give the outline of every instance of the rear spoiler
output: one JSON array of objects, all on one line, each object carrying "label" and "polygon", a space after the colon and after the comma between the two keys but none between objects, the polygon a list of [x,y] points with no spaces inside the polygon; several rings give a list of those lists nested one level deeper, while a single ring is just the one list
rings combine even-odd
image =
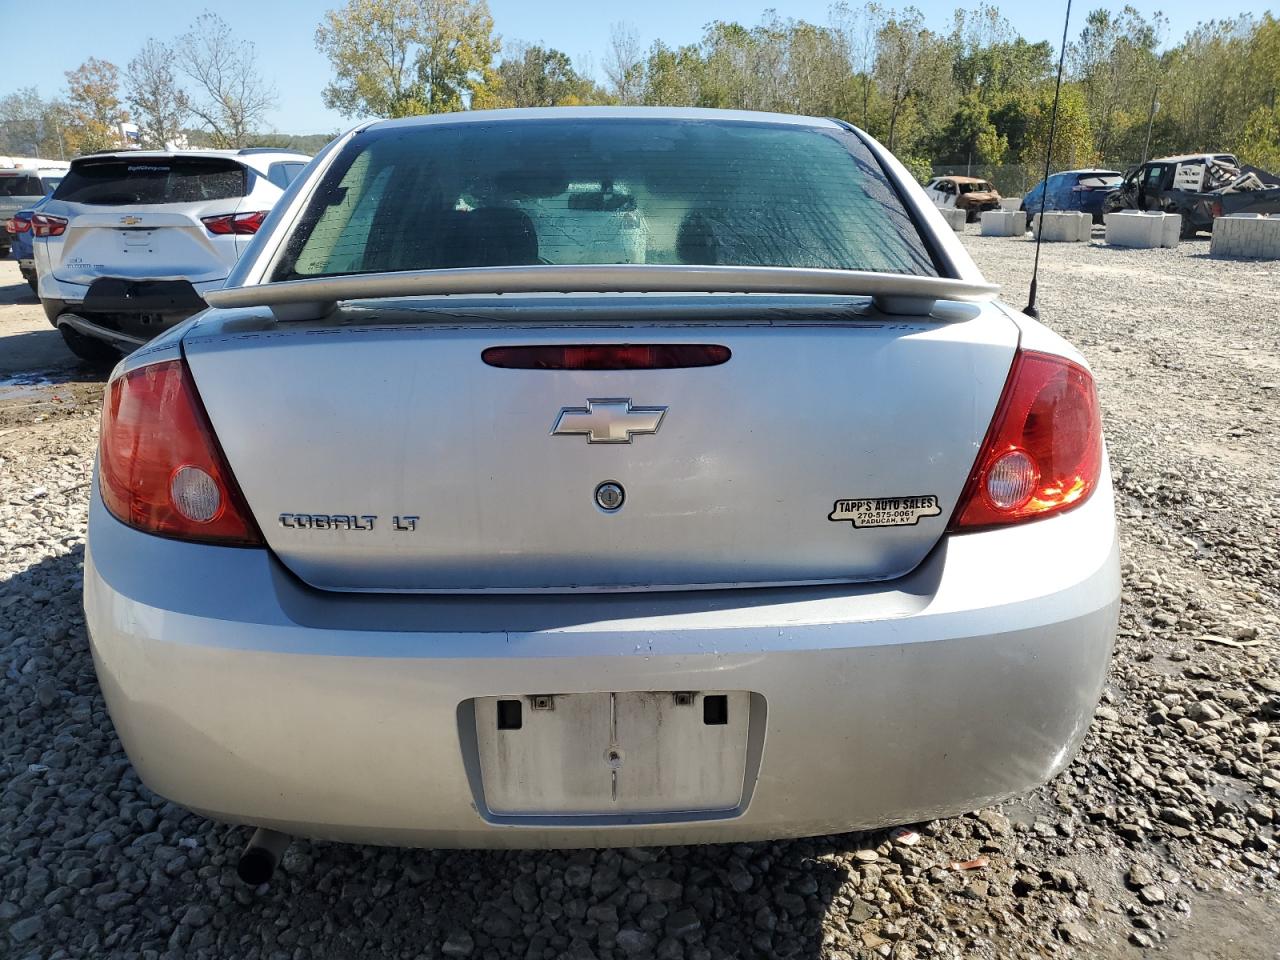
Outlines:
[{"label": "rear spoiler", "polygon": [[543,265],[486,267],[357,274],[250,285],[206,292],[204,299],[214,307],[268,306],[280,321],[311,319],[330,314],[340,301],[426,296],[546,293],[756,293],[870,296],[878,309],[889,314],[929,315],[936,301],[986,302],[995,299],[999,286],[970,280],[860,271],[779,267],[699,266],[622,264],[618,265]]}]

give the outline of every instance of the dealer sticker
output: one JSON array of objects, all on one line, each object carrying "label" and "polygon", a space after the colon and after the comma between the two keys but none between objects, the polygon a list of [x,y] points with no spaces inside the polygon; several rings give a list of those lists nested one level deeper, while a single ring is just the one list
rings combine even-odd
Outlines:
[{"label": "dealer sticker", "polygon": [[933,517],[941,513],[937,497],[933,495],[879,498],[845,499],[835,501],[829,520],[834,521],[851,521],[854,528],[866,528],[916,525],[922,517]]}]

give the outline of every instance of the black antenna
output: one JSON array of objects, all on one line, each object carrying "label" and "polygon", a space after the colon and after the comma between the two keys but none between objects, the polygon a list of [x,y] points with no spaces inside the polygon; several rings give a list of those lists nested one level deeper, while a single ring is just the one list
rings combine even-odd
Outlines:
[{"label": "black antenna", "polygon": [[1064,22],[1063,36],[1060,54],[1044,169],[1043,186],[1040,203],[1040,228],[1036,233],[1036,244],[1032,278],[1030,283],[1028,303],[1021,312],[1035,319],[1039,319],[1039,312],[1036,305],[1038,269],[1043,228],[1043,218],[1047,196],[1047,181],[1049,177],[1055,135],[1061,85],[1063,74],[1070,18],[1071,0],[1067,0],[1066,15]]}]

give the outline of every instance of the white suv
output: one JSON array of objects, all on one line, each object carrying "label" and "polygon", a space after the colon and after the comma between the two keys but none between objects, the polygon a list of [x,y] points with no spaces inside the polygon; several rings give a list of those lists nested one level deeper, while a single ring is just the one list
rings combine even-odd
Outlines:
[{"label": "white suv", "polygon": [[51,198],[32,219],[32,231],[40,297],[46,313],[77,357],[96,363],[109,363],[206,306],[202,294],[220,286],[272,207],[311,158],[295,152],[257,148],[234,151],[208,150],[169,152],[131,151],[95,154],[76,159]]}]

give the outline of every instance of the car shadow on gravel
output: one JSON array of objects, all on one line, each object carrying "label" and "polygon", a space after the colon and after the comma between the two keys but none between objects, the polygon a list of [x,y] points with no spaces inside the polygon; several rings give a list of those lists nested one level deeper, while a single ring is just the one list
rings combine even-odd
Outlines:
[{"label": "car shadow on gravel", "polygon": [[0,285],[0,306],[7,305],[36,305],[40,303],[39,299],[26,282],[24,281],[19,283]]},{"label": "car shadow on gravel", "polygon": [[[235,862],[250,831],[195,816],[151,792],[139,781],[114,732],[94,672],[80,602],[84,547],[78,543],[0,583],[0,732],[0,955],[45,957],[59,948],[69,954],[266,957],[296,955],[339,958],[371,956],[529,958],[649,957],[667,958],[776,957],[816,960],[824,955],[824,922],[851,869],[840,859],[859,845],[853,837],[718,846],[576,851],[434,851],[294,841],[271,883],[250,890],[235,879]],[[858,917],[868,906],[842,897],[841,915]]]}]

